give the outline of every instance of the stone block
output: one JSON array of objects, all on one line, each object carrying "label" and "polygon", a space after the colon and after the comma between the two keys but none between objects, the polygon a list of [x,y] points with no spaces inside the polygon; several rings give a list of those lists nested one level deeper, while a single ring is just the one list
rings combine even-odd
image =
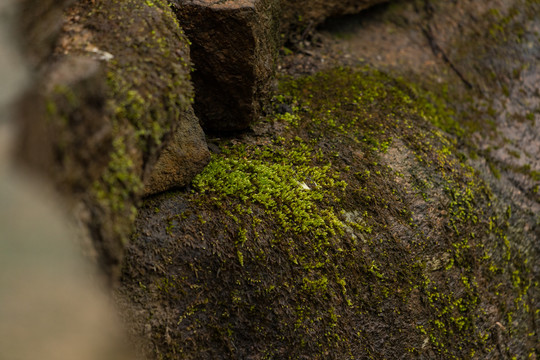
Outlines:
[{"label": "stone block", "polygon": [[227,132],[244,130],[261,115],[265,105],[269,102],[275,71],[277,53],[280,43],[298,28],[317,25],[327,17],[357,12],[384,0],[337,0],[331,1],[311,0],[172,0],[172,7],[192,44],[191,49],[191,57],[194,64],[193,80],[195,88],[195,111],[205,129],[211,132]]},{"label": "stone block", "polygon": [[205,129],[212,132],[226,132],[246,129],[261,113],[264,104],[269,98],[274,71],[279,37],[279,3],[274,0],[244,0],[240,1],[228,0],[224,1],[210,0],[173,0],[173,8],[191,42],[191,57],[195,67],[192,76],[195,89],[195,111]]},{"label": "stone block", "polygon": [[183,113],[181,117],[184,121],[179,122],[178,126],[171,139],[161,153],[153,169],[149,179],[146,183],[144,191],[145,195],[153,194],[165,191],[173,188],[182,187],[188,185],[191,181],[204,167],[210,161],[210,153],[206,144],[204,134],[191,108]]}]

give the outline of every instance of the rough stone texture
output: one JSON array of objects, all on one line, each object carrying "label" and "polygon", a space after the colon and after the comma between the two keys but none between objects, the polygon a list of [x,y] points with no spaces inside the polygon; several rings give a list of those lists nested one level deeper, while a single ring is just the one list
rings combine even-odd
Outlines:
[{"label": "rough stone texture", "polygon": [[291,31],[292,28],[297,27],[303,28],[316,26],[323,22],[327,18],[333,16],[357,13],[376,4],[387,2],[389,0],[335,0],[331,1],[325,0],[282,0],[282,30],[285,32]]},{"label": "rough stone texture", "polygon": [[[164,190],[169,186],[182,185],[190,180],[179,175],[191,176],[202,169],[210,156],[197,121],[193,116],[184,116],[191,107],[192,91],[188,42],[171,10],[164,1],[79,1],[67,11],[61,34],[53,54],[39,58],[47,59],[38,69],[41,75],[33,89],[21,102],[21,118],[23,126],[20,144],[20,155],[35,168],[39,168],[54,179],[60,189],[73,200],[76,216],[88,231],[96,250],[96,258],[113,279],[117,277],[124,246],[128,239],[139,201],[143,194]],[[174,179],[167,177],[167,185],[158,183],[163,177],[154,171],[159,156],[170,145],[175,153],[187,146],[187,154],[197,154],[176,164],[189,170],[179,172]],[[152,184],[145,190],[145,183]]]},{"label": "rough stone texture", "polygon": [[191,109],[182,114],[183,119],[189,119],[192,121],[182,121],[174,133],[169,145],[163,150],[153,170],[149,180],[145,186],[145,195],[153,194],[165,191],[175,187],[180,187],[188,185],[192,178],[196,176],[209,161],[209,152],[204,138],[204,134],[198,123],[198,120]]},{"label": "rough stone texture", "polygon": [[312,28],[329,16],[358,12],[382,0],[317,1],[245,0],[240,1],[230,0],[173,0],[173,7],[185,30],[192,44],[192,58],[195,69],[193,76],[196,94],[195,103],[195,111],[205,129],[214,132],[225,132],[245,129],[261,115],[264,105],[268,103],[271,92],[277,49],[282,38],[281,31],[291,37],[298,29]]},{"label": "rough stone texture", "polygon": [[205,129],[212,131],[233,131],[247,128],[261,113],[263,103],[268,100],[275,66],[275,60],[278,38],[278,4],[274,0],[218,1],[205,0],[201,1],[175,0],[173,8],[192,43],[191,54],[195,69],[192,77],[195,88],[195,111]]}]

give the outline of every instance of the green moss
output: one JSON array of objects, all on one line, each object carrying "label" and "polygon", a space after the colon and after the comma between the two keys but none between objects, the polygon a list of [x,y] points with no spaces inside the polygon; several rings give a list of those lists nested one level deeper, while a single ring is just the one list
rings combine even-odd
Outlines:
[{"label": "green moss", "polygon": [[[130,203],[131,192],[137,192],[142,190],[142,183],[140,179],[134,172],[134,164],[132,160],[128,155],[126,151],[126,146],[123,138],[116,138],[113,143],[113,150],[108,168],[102,178],[104,183],[96,182],[94,186],[98,199],[105,202],[106,206],[111,208],[113,212],[124,212],[126,204]],[[129,212],[134,212],[133,204]]]},{"label": "green moss", "polygon": [[[203,172],[194,179],[193,184],[196,190],[203,194],[207,193],[214,202],[221,202],[228,198],[237,199],[248,205],[254,204],[263,208],[267,216],[271,216],[283,232],[294,234],[304,234],[312,237],[311,244],[313,253],[320,253],[328,238],[342,232],[344,226],[331,206],[324,207],[325,200],[336,200],[336,193],[342,193],[347,185],[339,179],[339,174],[332,170],[329,164],[323,166],[315,165],[320,155],[299,139],[292,141],[278,140],[271,146],[261,148],[254,146],[234,146],[225,150],[223,154],[215,156]],[[295,263],[304,261],[296,254],[292,254]],[[239,255],[241,263],[243,257]]]}]

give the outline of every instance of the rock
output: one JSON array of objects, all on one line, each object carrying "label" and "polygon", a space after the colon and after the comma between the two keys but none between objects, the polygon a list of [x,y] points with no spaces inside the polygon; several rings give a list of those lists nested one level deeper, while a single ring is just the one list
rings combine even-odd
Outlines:
[{"label": "rock", "polygon": [[290,34],[293,28],[305,27],[313,27],[320,24],[329,17],[357,13],[376,4],[387,2],[389,0],[334,0],[330,1],[326,0],[284,0],[282,3],[282,31]]},{"label": "rock", "polygon": [[145,185],[145,194],[155,194],[176,187],[182,187],[188,185],[195,175],[201,172],[204,167],[210,160],[210,153],[204,139],[204,134],[198,123],[197,119],[192,110],[184,113],[181,118],[191,119],[193,121],[184,121],[180,123],[169,144],[162,152],[156,164],[153,169],[149,182]]},{"label": "rock", "polygon": [[[353,69],[339,68],[284,82],[280,87],[283,98],[297,100],[293,112],[296,122],[287,122],[288,128],[222,142],[227,151],[215,156],[209,166],[193,181],[193,192],[168,194],[148,199],[137,220],[137,230],[127,248],[122,283],[117,292],[127,309],[129,328],[148,338],[151,344],[144,349],[150,359],[168,358],[205,359],[349,359],[351,355],[375,359],[422,358],[445,358],[498,357],[497,347],[520,359],[538,353],[535,318],[540,289],[532,283],[538,276],[538,227],[520,225],[537,215],[520,209],[502,193],[492,193],[483,173],[471,167],[454,139],[429,122],[448,122],[453,114],[433,93],[415,93],[416,86],[367,67]],[[271,115],[266,122],[286,122]],[[508,329],[499,337],[496,330],[503,327]]]},{"label": "rock", "polygon": [[62,15],[65,8],[74,2],[74,0],[46,0],[37,2],[32,0],[24,0],[20,2],[17,15],[18,21],[17,26],[23,40],[21,44],[27,54],[26,58],[32,65],[36,66],[43,62],[52,52],[62,25]]},{"label": "rock", "polygon": [[206,130],[223,132],[246,129],[261,113],[264,103],[269,99],[271,84],[274,73],[278,36],[278,3],[274,0],[221,1],[209,0],[173,0],[173,8],[192,44],[191,54],[195,69],[193,75],[195,90],[195,111]]},{"label": "rock", "polygon": [[[78,235],[69,221],[61,200],[51,188],[50,183],[44,183],[39,177],[33,176],[13,164],[12,153],[16,135],[15,121],[5,105],[18,96],[29,82],[27,63],[22,61],[19,52],[15,27],[21,23],[15,14],[15,5],[20,5],[20,1],[2,1],[0,8],[0,63],[0,79],[0,164],[0,304],[0,358],[5,359],[23,359],[62,360],[70,359],[91,360],[113,360],[135,359],[121,324],[100,276],[82,255],[77,241]],[[28,18],[39,19],[31,9],[39,9],[45,1],[25,1]],[[62,2],[47,3],[58,11]],[[37,43],[34,50],[39,52],[38,48],[47,44]]]},{"label": "rock", "polygon": [[[26,359],[63,360],[76,358],[83,360],[105,359],[110,360],[133,359],[115,309],[111,305],[109,297],[95,271],[82,256],[76,242],[77,236],[60,205],[61,201],[53,195],[48,186],[22,172],[17,172],[6,166],[0,166],[0,197],[2,204],[0,211],[0,284],[1,288],[0,295],[0,347],[4,359]],[[0,125],[1,146],[5,146],[4,130],[5,125]],[[0,164],[7,161],[5,154],[0,154]]]},{"label": "rock", "polygon": [[[146,349],[150,359],[183,357],[201,359],[347,359],[352,354],[363,354],[374,359],[435,358],[440,351],[447,358],[468,359],[473,352],[482,358],[499,346],[519,358],[527,358],[536,344],[534,318],[540,289],[528,285],[537,277],[538,229],[521,227],[520,222],[533,220],[535,215],[518,210],[501,196],[491,192],[482,174],[471,167],[452,139],[429,121],[449,121],[453,113],[432,94],[414,94],[412,85],[368,67],[352,69],[339,68],[281,83],[281,97],[296,100],[293,123],[270,115],[266,122],[285,122],[288,129],[276,130],[220,143],[227,151],[215,156],[209,166],[193,181],[193,192],[162,195],[148,200],[137,221],[137,231],[127,249],[119,295],[127,306],[129,326],[152,343]],[[497,322],[513,330],[498,338],[489,332]]]},{"label": "rock", "polygon": [[[40,77],[30,93],[22,101],[20,155],[25,162],[49,175],[79,210],[82,206],[80,222],[84,224],[97,251],[97,259],[112,279],[117,279],[124,246],[128,240],[139,201],[143,195],[184,184],[201,168],[208,157],[204,136],[196,118],[190,115],[193,92],[190,80],[190,63],[188,42],[168,4],[160,0],[150,2],[142,0],[114,1],[97,0],[76,2],[66,13],[59,39],[55,42],[54,51],[40,67]],[[171,161],[164,167],[165,155],[157,162],[165,148],[165,154],[183,152],[182,163]],[[174,163],[188,170],[171,169]],[[163,176],[164,171],[176,176]],[[32,49],[32,42],[26,48]]]},{"label": "rock", "polygon": [[193,80],[195,88],[195,111],[205,129],[214,132],[226,132],[244,130],[262,114],[262,110],[269,100],[271,92],[278,46],[281,40],[280,31],[288,32],[299,24],[317,25],[329,16],[356,12],[383,1],[379,0],[347,1],[302,1],[258,0],[226,1],[210,0],[173,0],[173,8],[192,44],[191,53],[194,66]]}]

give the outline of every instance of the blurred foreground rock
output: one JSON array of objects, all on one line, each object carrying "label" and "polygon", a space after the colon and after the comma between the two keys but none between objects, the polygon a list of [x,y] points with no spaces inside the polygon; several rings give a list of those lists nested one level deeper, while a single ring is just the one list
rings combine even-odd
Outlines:
[{"label": "blurred foreground rock", "polygon": [[[100,274],[82,256],[77,233],[67,219],[66,213],[57,205],[61,203],[45,185],[29,175],[14,171],[6,165],[5,148],[0,156],[0,289],[0,358],[28,360],[34,359],[51,360],[115,360],[132,359],[127,341]],[[13,135],[4,124],[0,129],[1,144],[3,149]]]},{"label": "blurred foreground rock", "polygon": [[[13,165],[12,150],[17,133],[16,124],[9,107],[22,89],[29,83],[29,75],[12,35],[16,16],[15,1],[1,1],[0,7],[0,104],[0,358],[8,360],[29,360],[33,359],[52,360],[120,360],[135,359],[129,350],[121,326],[104,285],[101,274],[83,258],[78,234],[52,188],[45,180],[33,173],[23,171]],[[39,1],[27,1],[24,8],[37,10],[28,12],[25,20],[42,18],[49,25],[53,25],[55,16],[47,17]],[[50,13],[61,14],[63,2],[48,2]],[[34,55],[30,60],[39,62],[46,50],[36,45]],[[35,33],[39,38],[53,36],[52,27],[44,29],[46,33]],[[50,46],[50,42],[39,42],[45,47]]]},{"label": "blurred foreground rock", "polygon": [[35,51],[33,45],[28,43],[29,54],[50,52],[44,61],[34,61],[39,76],[36,83],[21,101],[20,119],[23,125],[20,138],[19,155],[30,166],[40,169],[50,177],[70,200],[79,220],[87,230],[96,251],[96,260],[112,278],[116,280],[124,246],[128,239],[141,196],[188,184],[192,177],[202,169],[209,159],[209,152],[197,118],[191,115],[192,86],[190,80],[190,63],[188,43],[175,17],[165,2],[157,1],[151,3],[140,0],[119,2],[99,1],[80,1],[69,8],[61,20],[62,25],[59,37],[51,48],[48,41],[46,49]]}]

